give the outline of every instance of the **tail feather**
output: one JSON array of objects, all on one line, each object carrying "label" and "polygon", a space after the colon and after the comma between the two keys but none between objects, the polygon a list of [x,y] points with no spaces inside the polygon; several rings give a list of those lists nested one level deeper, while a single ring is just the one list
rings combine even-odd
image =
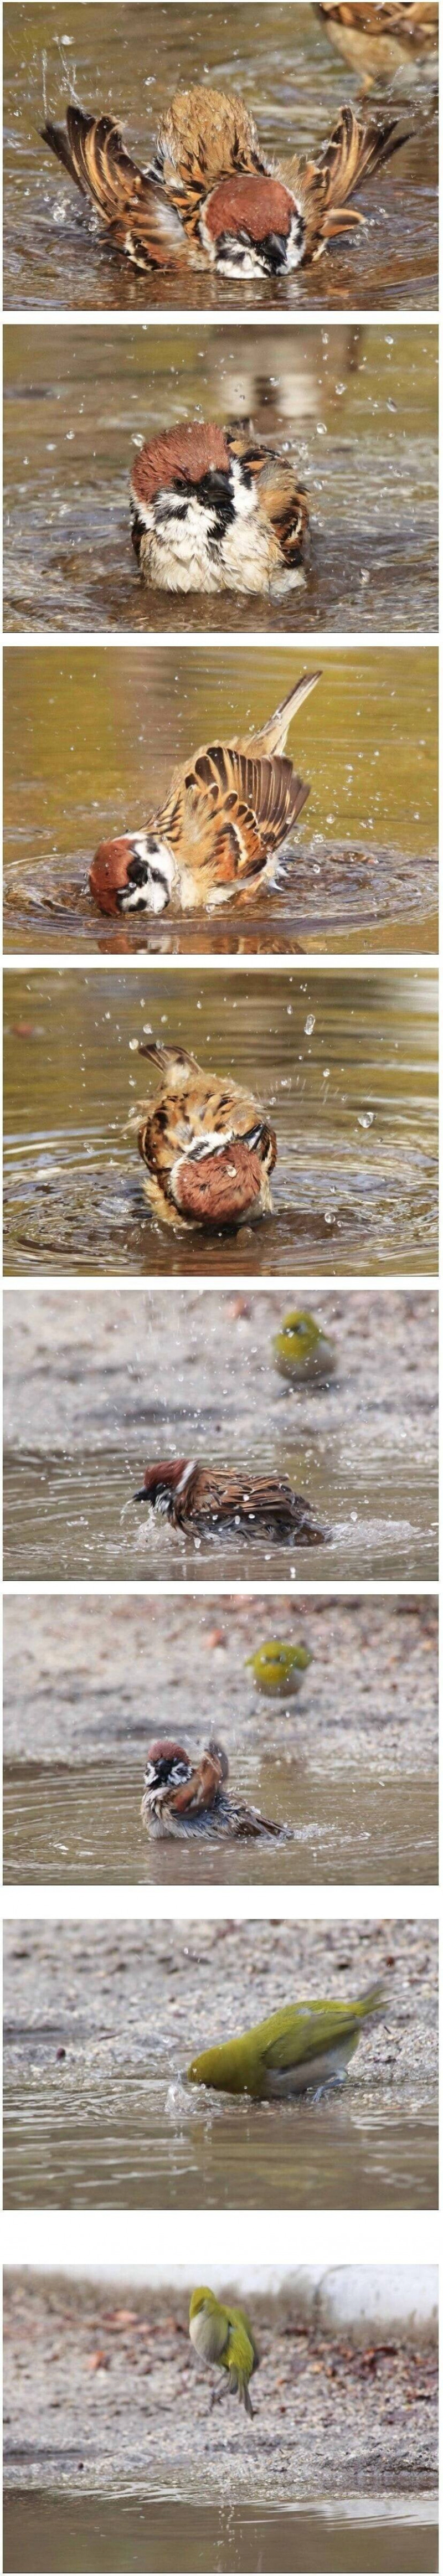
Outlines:
[{"label": "tail feather", "polygon": [[159,1073],[173,1078],[174,1071],[179,1081],[182,1074],[187,1077],[189,1073],[199,1071],[196,1058],[189,1052],[178,1046],[171,1046],[150,1038],[147,1032],[143,1032],[143,1036],[138,1045],[138,1053],[155,1064]]},{"label": "tail feather", "polygon": [[288,731],[294,716],[313,689],[322,675],[320,668],[310,673],[303,673],[283,701],[278,705],[274,713],[254,737],[254,746],[270,755],[284,750]]}]

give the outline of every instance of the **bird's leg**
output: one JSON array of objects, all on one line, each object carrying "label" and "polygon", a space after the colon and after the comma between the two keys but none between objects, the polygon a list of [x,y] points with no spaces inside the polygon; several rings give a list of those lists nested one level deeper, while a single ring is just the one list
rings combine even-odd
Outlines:
[{"label": "bird's leg", "polygon": [[209,2411],[212,2411],[215,2405],[218,2404],[225,2394],[228,2388],[228,2376],[221,2374],[221,2382],[215,2385],[211,2393],[211,2397],[209,2403]]},{"label": "bird's leg", "polygon": [[326,2077],[323,2082],[316,2088],[311,2097],[314,2104],[320,2101],[324,2093],[328,2092],[332,2089],[342,2086],[346,2079],[346,2069],[342,2069]]}]

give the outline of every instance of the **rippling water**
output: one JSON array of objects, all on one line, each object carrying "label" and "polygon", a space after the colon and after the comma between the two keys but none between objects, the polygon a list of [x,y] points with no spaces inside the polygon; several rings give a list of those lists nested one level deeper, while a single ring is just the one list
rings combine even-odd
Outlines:
[{"label": "rippling water", "polygon": [[[428,1271],[436,1264],[437,1221],[436,1187],[437,977],[420,975],[358,977],[281,975],[253,977],[189,976],[178,996],[176,976],[148,977],[113,975],[111,995],[107,974],[13,974],[6,986],[5,1171],[5,1268],[11,1272],[32,1270],[226,1275],[289,1272]],[[278,1158],[273,1180],[273,1217],[236,1233],[175,1232],[152,1218],[145,1198],[136,1136],[126,1126],[136,1100],[154,1098],[156,1071],[128,1051],[146,1023],[166,1043],[195,1049],[201,1063],[234,1077],[263,1101],[277,1129]]]},{"label": "rippling water", "polygon": [[220,646],[212,656],[196,644],[191,651],[157,645],[146,650],[54,647],[49,674],[45,657],[25,647],[5,655],[5,763],[4,932],[7,949],[118,954],[148,950],[158,954],[311,950],[437,949],[437,653],[413,648],[322,650],[322,678],[289,734],[290,753],[311,791],[287,865],[287,882],[276,891],[214,913],[108,920],[96,912],[86,887],[88,867],[99,839],[144,825],[168,791],[172,768],[202,743],[257,729],[288,691],[302,664],[295,648],[250,649]]},{"label": "rippling water", "polygon": [[47,2035],[37,2029],[6,2043],[4,2109],[4,2207],[215,2209],[398,2208],[435,2209],[438,2199],[437,2094],[435,2084],[414,2083],[391,2090],[389,2083],[367,2084],[357,2075],[343,2091],[317,2102],[257,2104],[187,2089],[158,2046],[145,2042],[143,2073],[121,2059],[109,2074],[106,2046],[83,2050],[80,2018],[62,2064],[55,2064],[58,2024]]},{"label": "rippling water", "polygon": [[[277,1288],[259,1290],[239,1302],[226,1291],[162,1288],[58,1294],[5,1291],[5,1576],[48,1580],[218,1581],[355,1582],[370,1576],[412,1581],[436,1575],[436,1303],[432,1292],[323,1291],[319,1319],[336,1334],[338,1367],[330,1388],[294,1392],[279,1379],[273,1359],[272,1336],[282,1312]],[[308,1549],[249,1534],[185,1536],[134,1500],[146,1456],[195,1456],[289,1476],[294,1492],[307,1495],[329,1539]]]},{"label": "rippling water", "polygon": [[95,2576],[145,2576],[146,2570],[174,2571],[174,2576],[187,2576],[187,2571],[207,2576],[229,2564],[235,2576],[256,2576],[256,2571],[272,2571],[272,2576],[291,2576],[296,2562],[311,2576],[384,2576],[388,2564],[392,2576],[418,2576],[438,2568],[438,2524],[436,2500],[431,2496],[415,2494],[366,2500],[358,2497],[308,2504],[289,2498],[286,2505],[235,2503],[214,2505],[195,2494],[188,2499],[150,2489],[137,2497],[96,2493],[79,2497],[73,2479],[73,2463],[68,2454],[66,2465],[69,2493],[25,2489],[18,2495],[5,2488],[5,2570],[12,2576],[31,2570],[33,2576],[55,2576],[60,2568],[89,2566]]},{"label": "rippling water", "polygon": [[117,308],[129,312],[190,306],[197,311],[231,306],[240,317],[245,301],[256,310],[302,311],[309,307],[430,308],[438,302],[437,227],[438,127],[435,98],[423,82],[405,96],[396,89],[374,103],[397,113],[411,140],[381,175],[360,193],[358,203],[369,219],[366,231],[286,282],[214,280],[209,271],[141,276],[104,246],[76,192],[39,139],[43,108],[42,54],[46,54],[49,113],[63,116],[68,81],[84,108],[110,110],[123,122],[127,144],[146,167],[160,120],[176,86],[200,82],[238,92],[257,120],[262,149],[276,159],[319,148],[334,123],[343,100],[357,98],[355,78],[330,47],[309,6],[245,6],[195,5],[187,15],[179,6],[159,5],[154,12],[132,5],[83,8],[70,2],[68,31],[58,5],[31,6],[5,7],[6,118],[5,299],[10,306]]},{"label": "rippling water", "polygon": [[[264,333],[249,323],[239,332],[228,325],[121,327],[106,321],[93,338],[77,322],[37,332],[28,323],[5,330],[5,626],[12,631],[51,629],[83,632],[181,633],[220,630],[226,634],[353,632],[436,631],[438,623],[437,552],[437,336],[434,328],[365,326],[350,333],[338,359],[334,328],[267,329],[264,376]],[[220,420],[251,416],[293,458],[309,493],[312,531],[311,563],[305,587],[296,589],[292,603],[241,599],[238,593],[178,598],[142,585],[129,537],[128,483],[134,438],[198,413]]]},{"label": "rippling water", "polygon": [[141,1771],[109,1759],[76,1767],[48,1762],[7,1763],[4,1778],[4,1871],[6,1883],[132,1883],[150,1886],[255,1885],[391,1884],[434,1883],[438,1877],[437,1785],[435,1776],[389,1779],[382,1770],[366,1777],[360,1766],[355,1775],[325,1769],[321,1778],[294,1762],[245,1762],[244,1754],[237,1773],[253,1802],[276,1821],[291,1824],[294,1838],[285,1842],[215,1842],[200,1840],[149,1842],[140,1823]]}]

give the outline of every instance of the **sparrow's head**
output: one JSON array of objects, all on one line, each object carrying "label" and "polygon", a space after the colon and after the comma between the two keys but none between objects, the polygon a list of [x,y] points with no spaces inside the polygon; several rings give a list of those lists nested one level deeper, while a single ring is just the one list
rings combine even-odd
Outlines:
[{"label": "sparrow's head", "polygon": [[168,845],[153,831],[147,830],[99,845],[89,872],[90,890],[101,911],[107,914],[125,915],[145,910],[160,914],[170,901],[174,877],[174,861]]},{"label": "sparrow's head", "polygon": [[159,1510],[167,1511],[172,1497],[190,1462],[182,1458],[177,1460],[163,1460],[152,1462],[145,1469],[143,1488],[138,1490],[134,1496],[134,1500],[146,1502]]},{"label": "sparrow's head", "polygon": [[216,185],[207,199],[199,221],[200,238],[212,264],[223,274],[240,278],[264,275],[272,278],[299,267],[304,256],[305,234],[304,219],[292,192],[278,179],[265,172],[225,177]]},{"label": "sparrow's head", "polygon": [[145,1788],[152,1788],[167,1785],[172,1775],[176,1774],[176,1766],[184,1767],[185,1775],[189,1770],[189,1759],[184,1748],[173,1739],[153,1739],[148,1748],[144,1778]]}]

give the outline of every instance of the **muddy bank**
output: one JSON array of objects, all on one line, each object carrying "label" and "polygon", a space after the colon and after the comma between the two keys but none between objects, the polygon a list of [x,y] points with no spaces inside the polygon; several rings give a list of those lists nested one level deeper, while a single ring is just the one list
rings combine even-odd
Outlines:
[{"label": "muddy bank", "polygon": [[329,2333],[298,2312],[296,2281],[277,2301],[255,2295],[250,2307],[263,2358],[256,2380],[256,2421],[251,2427],[232,2404],[208,2413],[210,2372],[202,2374],[187,2337],[188,2293],[127,2288],[124,2272],[103,2289],[68,2276],[21,2274],[7,2276],[5,2307],[5,2462],[8,2485],[44,2487],[117,2488],[123,2479],[145,2488],[171,2476],[171,2439],[173,2435],[175,2495],[196,2480],[220,2496],[229,2472],[232,2495],[274,2496],[366,2494],[428,2490],[436,2480],[436,2343],[401,2335],[355,2343],[351,2333]]}]

